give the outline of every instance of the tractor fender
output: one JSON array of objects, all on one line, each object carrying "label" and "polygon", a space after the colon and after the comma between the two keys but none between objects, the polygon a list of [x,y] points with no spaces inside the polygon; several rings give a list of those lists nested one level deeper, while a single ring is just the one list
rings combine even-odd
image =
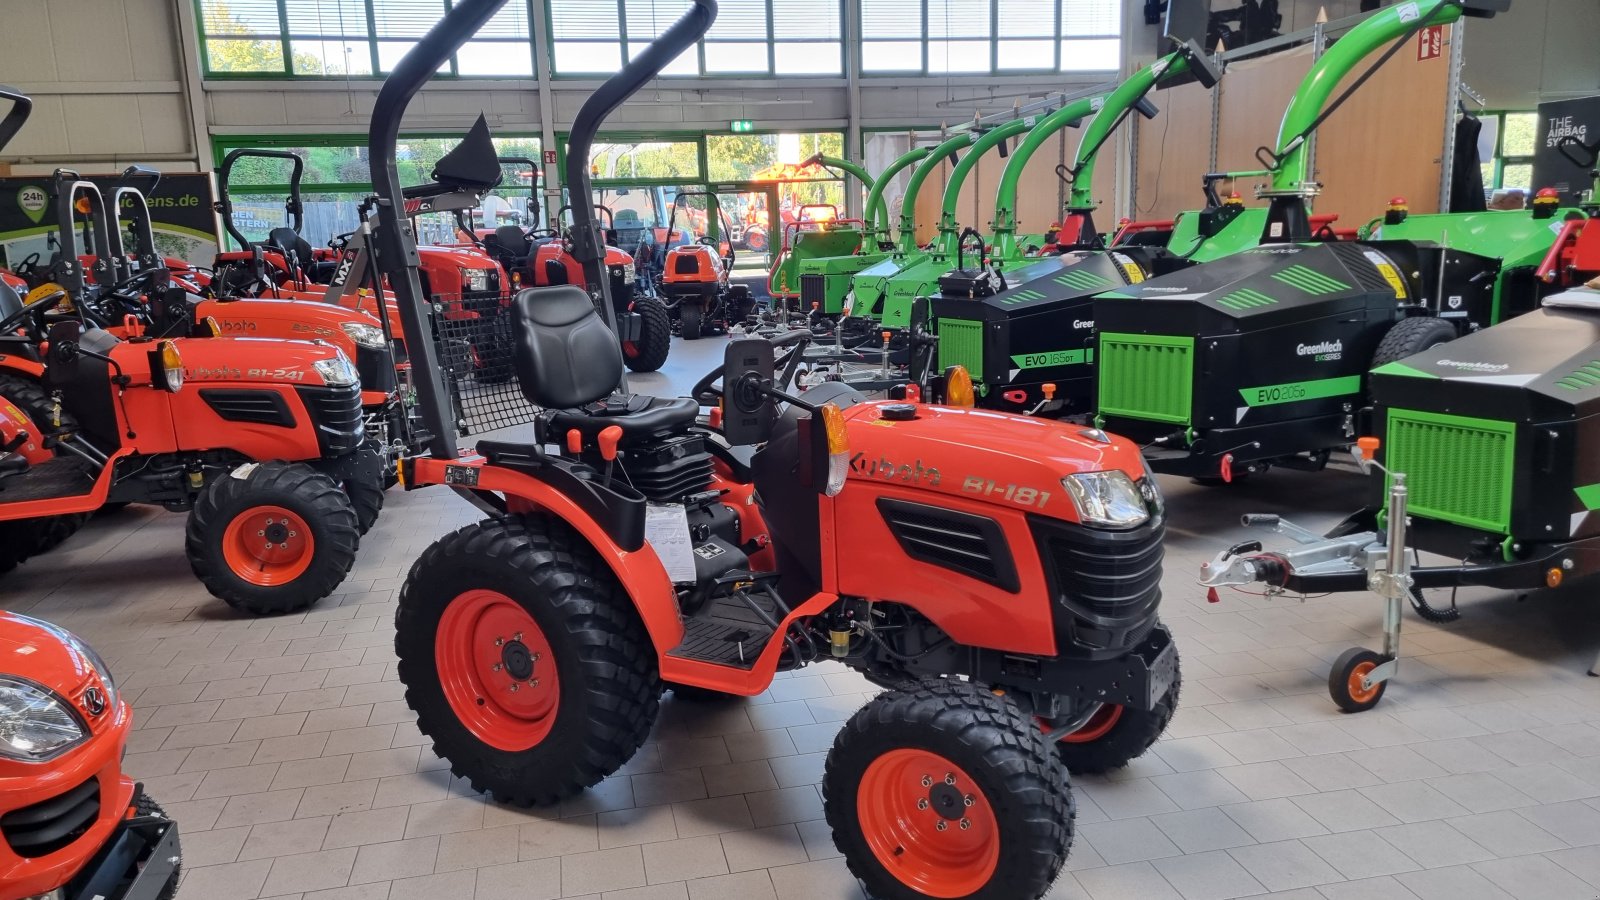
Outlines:
[{"label": "tractor fender", "polygon": [[423,457],[411,461],[406,479],[408,489],[427,484],[444,484],[500,493],[507,498],[508,513],[543,513],[557,517],[578,532],[608,566],[634,604],[660,657],[681,643],[684,635],[673,585],[659,557],[647,542],[634,551],[625,550],[603,525],[568,496],[540,480],[503,465],[488,465],[482,456],[448,460]]},{"label": "tractor fender", "polygon": [[37,382],[42,380],[44,372],[43,364],[19,355],[9,354],[0,355],[0,374],[8,373],[21,375]]}]

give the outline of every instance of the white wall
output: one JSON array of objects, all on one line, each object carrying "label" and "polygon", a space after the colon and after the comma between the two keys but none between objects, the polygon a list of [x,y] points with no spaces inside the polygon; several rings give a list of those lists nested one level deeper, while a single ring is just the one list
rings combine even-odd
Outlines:
[{"label": "white wall", "polygon": [[1469,20],[1466,30],[1464,81],[1484,97],[1491,109],[1528,109],[1539,102],[1600,94],[1600,55],[1594,47],[1600,36],[1600,3],[1595,0],[1514,0],[1511,11],[1489,20]]},{"label": "white wall", "polygon": [[184,92],[184,66],[179,47],[175,0],[4,0],[0,5],[5,23],[4,53],[0,53],[0,81],[21,88],[35,103],[32,119],[0,158],[19,164],[18,172],[47,171],[61,164],[108,171],[133,162],[157,162],[174,169],[194,168],[195,138]]}]

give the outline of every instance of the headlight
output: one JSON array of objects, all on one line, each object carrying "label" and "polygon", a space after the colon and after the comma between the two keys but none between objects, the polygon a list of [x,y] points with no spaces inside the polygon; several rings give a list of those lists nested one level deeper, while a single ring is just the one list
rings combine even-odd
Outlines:
[{"label": "headlight", "polygon": [[489,271],[485,269],[474,269],[460,268],[459,270],[464,290],[473,291],[483,291],[488,289]]},{"label": "headlight", "polygon": [[1061,480],[1077,510],[1080,520],[1087,525],[1116,528],[1131,528],[1142,524],[1149,520],[1151,512],[1139,487],[1130,477],[1118,469],[1067,476]]},{"label": "headlight", "polygon": [[39,686],[12,676],[0,676],[0,757],[27,762],[41,762],[54,758],[87,738],[87,731],[77,715],[65,701]]},{"label": "headlight", "polygon": [[624,286],[632,285],[635,281],[636,276],[634,269],[630,266],[613,266],[610,271],[614,277],[620,277]]},{"label": "headlight", "polygon": [[385,345],[383,330],[379,327],[358,322],[342,322],[341,327],[345,334],[353,340],[357,345],[371,349],[382,349]]},{"label": "headlight", "polygon": [[328,386],[342,387],[357,384],[359,380],[358,372],[341,350],[335,357],[314,361],[313,366]]}]

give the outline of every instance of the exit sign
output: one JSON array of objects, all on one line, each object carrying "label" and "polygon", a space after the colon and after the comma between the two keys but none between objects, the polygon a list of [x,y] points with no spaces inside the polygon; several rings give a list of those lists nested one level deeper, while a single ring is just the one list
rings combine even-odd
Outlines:
[{"label": "exit sign", "polygon": [[754,122],[751,120],[735,120],[730,122],[730,128],[733,133],[750,133],[754,131]]}]

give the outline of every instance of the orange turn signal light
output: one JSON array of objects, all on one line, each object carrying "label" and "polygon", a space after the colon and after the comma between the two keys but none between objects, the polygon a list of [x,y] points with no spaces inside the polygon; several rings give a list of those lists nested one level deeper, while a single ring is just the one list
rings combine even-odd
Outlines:
[{"label": "orange turn signal light", "polygon": [[945,372],[945,404],[951,406],[972,408],[975,404],[975,393],[970,374],[964,366],[954,365],[947,368]]}]

